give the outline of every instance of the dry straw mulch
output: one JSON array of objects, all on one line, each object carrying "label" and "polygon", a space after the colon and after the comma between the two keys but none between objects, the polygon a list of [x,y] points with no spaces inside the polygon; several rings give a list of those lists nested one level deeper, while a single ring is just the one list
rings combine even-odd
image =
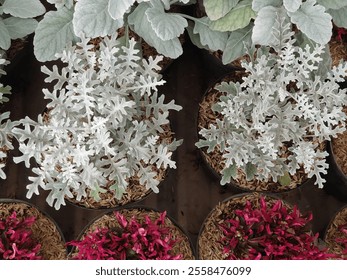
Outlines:
[{"label": "dry straw mulch", "polygon": [[[174,223],[171,219],[166,216],[164,226],[169,228],[173,239],[179,240],[173,248],[172,253],[174,255],[182,254],[182,259],[187,260],[193,260],[195,259],[191,244],[189,239],[185,233],[176,225]],[[83,231],[81,235],[78,239],[81,240],[85,235],[94,231],[99,228],[113,228],[120,227],[115,217],[114,216],[113,212],[109,212],[98,218],[94,221]],[[148,215],[152,221],[160,217],[160,212],[153,210],[138,208],[130,208],[128,209],[122,209],[118,211],[121,214],[127,219],[134,217],[140,222],[144,220],[146,215]],[[72,257],[75,253],[73,248],[70,256]]]},{"label": "dry straw mulch", "polygon": [[[333,218],[331,222],[329,224],[327,228],[325,237],[325,241],[331,253],[341,255],[344,249],[336,240],[338,238],[346,238],[346,234],[343,234],[338,228],[343,225],[347,224],[347,206],[343,208],[333,217]],[[344,256],[344,258],[347,259],[347,255]]]},{"label": "dry straw mulch", "polygon": [[0,201],[0,217],[5,217],[11,215],[15,210],[18,217],[24,217],[35,216],[35,222],[32,226],[31,229],[33,233],[33,239],[37,240],[37,242],[41,244],[41,248],[39,253],[44,260],[62,260],[67,258],[67,251],[65,245],[65,241],[60,231],[57,227],[55,223],[49,218],[35,207],[23,202],[6,202]]}]

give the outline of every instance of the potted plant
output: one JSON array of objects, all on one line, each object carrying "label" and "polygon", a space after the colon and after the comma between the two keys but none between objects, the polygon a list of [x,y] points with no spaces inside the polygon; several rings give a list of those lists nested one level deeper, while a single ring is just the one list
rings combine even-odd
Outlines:
[{"label": "potted plant", "polygon": [[[125,29],[125,43],[129,38],[129,34],[133,32],[139,38],[147,43],[146,48],[152,47],[158,53],[168,58],[175,59],[183,53],[182,42],[182,36],[188,24],[187,20],[185,19],[186,15],[179,12],[181,6],[191,5],[190,0],[165,1],[157,0],[138,1],[132,0],[119,1],[117,0],[102,0],[98,1],[88,0],[82,0],[76,1],[68,0],[64,1],[56,0],[50,0],[49,2],[55,5],[56,9],[46,13],[43,19],[39,24],[35,32],[34,41],[34,51],[36,58],[40,61],[55,60],[55,53],[61,53],[65,46],[70,43],[74,43],[80,40],[80,34],[90,38],[96,38],[114,35],[116,33],[120,34],[119,29]],[[128,32],[129,28],[132,32]]]},{"label": "potted plant", "polygon": [[34,206],[24,201],[9,199],[0,199],[0,260],[33,260],[37,259],[52,260],[66,259],[67,253],[63,236],[60,230],[53,220]]},{"label": "potted plant", "polygon": [[198,240],[198,255],[199,259],[221,260],[225,259],[258,260],[311,260],[326,259],[332,257],[325,249],[318,246],[318,234],[313,234],[310,229],[310,224],[312,217],[311,213],[303,215],[296,206],[292,206],[281,200],[274,197],[261,195],[258,193],[251,193],[249,194],[242,194],[233,196],[217,205],[210,213],[206,219],[201,229]]},{"label": "potted plant", "polygon": [[204,126],[199,123],[199,140],[196,144],[198,148],[203,148],[209,162],[215,162],[216,171],[222,176],[221,185],[232,182],[243,186],[248,190],[267,190],[276,191],[296,187],[307,178],[316,177],[315,183],[321,189],[325,181],[323,176],[327,171],[328,165],[325,158],[329,154],[324,150],[325,142],[345,131],[346,116],[342,107],[347,104],[346,89],[341,89],[338,83],[344,80],[347,69],[345,61],[332,69],[322,62],[324,54],[324,46],[318,45],[313,48],[308,45],[303,49],[294,45],[295,41],[290,26],[278,15],[278,25],[282,28],[273,30],[275,40],[270,49],[266,47],[255,48],[249,52],[250,61],[241,62],[245,72],[240,82],[222,82],[213,87],[212,94],[218,97],[204,99],[215,101],[202,104],[206,121]]},{"label": "potted plant", "polygon": [[[225,34],[226,38],[224,48],[219,50],[219,56],[224,64],[234,63],[234,61],[247,53],[244,44],[248,46],[253,44],[268,45],[273,43],[274,36],[270,30],[279,28],[276,18],[278,13],[284,21],[290,23],[292,29],[296,30],[297,43],[303,47],[308,43],[312,46],[316,43],[326,45],[331,40],[333,26],[332,21],[339,27],[347,27],[346,15],[347,5],[344,1],[327,1],[305,0],[300,1],[282,0],[265,1],[261,0],[222,0],[217,2],[213,0],[198,0],[199,6],[200,14],[212,32],[221,33]],[[203,47],[212,50],[207,45]]]},{"label": "potted plant", "polygon": [[9,60],[12,60],[17,53],[24,47],[25,38],[29,35],[34,32],[38,24],[37,17],[43,15],[46,11],[44,5],[38,0],[2,0],[0,3],[0,27],[1,31],[0,42],[0,49],[5,50]]},{"label": "potted plant", "polygon": [[165,83],[158,72],[160,57],[143,60],[139,57],[135,42],[132,38],[126,47],[120,43],[116,35],[102,39],[99,50],[93,49],[90,39],[82,37],[82,41],[75,46],[71,46],[58,56],[64,64],[60,72],[55,64],[52,71],[43,65],[42,71],[48,75],[46,82],[56,81],[53,90],[43,89],[44,98],[48,100],[47,111],[35,121],[27,118],[20,120],[22,127],[16,127],[13,132],[19,143],[19,149],[23,155],[13,158],[16,163],[24,161],[26,167],[30,167],[30,159],[34,158],[36,165],[31,169],[36,176],[28,177],[31,182],[27,187],[29,199],[34,193],[39,195],[39,188],[50,191],[46,201],[57,209],[64,205],[66,198],[87,208],[116,207],[142,198],[152,191],[156,193],[159,191],[158,184],[163,180],[167,169],[176,167],[172,154],[181,142],[174,139],[168,118],[170,109],[178,111],[182,108],[172,102],[164,103],[164,95],[158,93],[158,87]]},{"label": "potted plant", "polygon": [[[12,130],[15,125],[16,124],[9,119],[10,115],[10,112],[1,110],[0,115],[0,179],[6,179],[6,175],[4,171],[6,164],[7,157],[9,150],[14,148],[11,141],[12,136]],[[6,86],[0,83],[0,106],[9,101],[7,95],[11,94],[11,86]],[[1,56],[4,55],[0,53],[0,79],[2,75],[6,75],[6,71],[3,68],[3,66],[7,65],[8,61]]]},{"label": "potted plant", "polygon": [[347,259],[347,206],[343,206],[333,217],[327,227],[325,234],[324,241],[325,241],[330,252],[336,255],[336,258],[341,259]]},{"label": "potted plant", "polygon": [[140,208],[131,208],[114,211],[104,214],[89,224],[78,239],[69,242],[66,244],[74,246],[70,254],[70,258],[84,260],[109,260],[113,259],[122,260],[167,260],[194,259],[191,243],[180,227],[175,224],[166,214],[166,212],[160,212],[139,207]]}]

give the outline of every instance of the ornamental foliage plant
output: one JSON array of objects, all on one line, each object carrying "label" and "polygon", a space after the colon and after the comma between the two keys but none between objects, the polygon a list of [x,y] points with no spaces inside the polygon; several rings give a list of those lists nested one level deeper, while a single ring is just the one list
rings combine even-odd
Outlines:
[{"label": "ornamental foliage plant", "polygon": [[[9,119],[10,112],[1,112],[0,115],[0,179],[6,179],[6,175],[2,169],[6,166],[7,152],[14,148],[11,142],[12,132],[13,127],[16,124]],[[9,101],[8,96],[11,92],[11,86],[6,86],[0,83],[0,106]],[[2,75],[6,75],[5,70],[1,68],[9,63],[8,61],[2,58],[2,54],[0,52],[0,79]]]},{"label": "ornamental foliage plant", "polygon": [[267,45],[272,44],[275,39],[273,35],[269,30],[273,28],[278,28],[277,14],[280,14],[282,18],[297,30],[297,36],[300,38],[304,37],[304,45],[308,41],[312,45],[315,43],[322,44],[326,44],[330,41],[332,34],[333,23],[338,26],[347,28],[347,1],[317,0],[222,0],[218,1],[212,0],[202,0],[203,6],[207,15],[206,21],[210,29],[220,35],[221,32],[227,36],[224,48],[222,49],[223,53],[222,59],[224,64],[229,63],[245,54],[244,44],[248,45],[255,44]]},{"label": "ornamental foliage plant", "polygon": [[243,208],[233,210],[224,221],[220,225],[223,235],[221,242],[223,246],[223,253],[227,259],[241,259],[256,260],[260,259],[267,260],[319,260],[331,258],[333,255],[327,253],[327,248],[318,248],[318,234],[314,235],[308,230],[308,225],[312,218],[311,214],[303,216],[295,205],[292,209],[279,200],[275,200],[271,206],[267,200],[263,197],[259,197],[259,207],[255,206],[257,204],[247,200]]},{"label": "ornamental foliage plant", "polygon": [[173,255],[171,251],[173,247],[179,240],[173,239],[170,232],[170,229],[165,226],[166,212],[161,213],[157,219],[153,220],[147,214],[140,223],[135,216],[128,218],[120,213],[115,211],[114,216],[117,222],[118,226],[113,228],[98,228],[93,231],[86,234],[81,241],[71,241],[66,244],[75,246],[77,252],[73,254],[73,259],[84,260],[124,260],[128,259],[139,260],[173,260],[182,259],[182,255]]},{"label": "ornamental foliage plant", "polygon": [[40,252],[41,245],[36,242],[32,237],[32,232],[30,228],[34,224],[35,220],[35,216],[29,217],[19,218],[14,210],[11,215],[7,217],[0,217],[0,260],[30,260],[41,259]]},{"label": "ornamental foliage plant", "polygon": [[151,58],[147,61],[138,56],[139,51],[133,38],[124,46],[117,40],[116,35],[102,39],[97,51],[89,38],[82,38],[81,42],[69,47],[57,56],[64,64],[61,70],[55,65],[51,71],[43,65],[42,71],[48,75],[46,82],[55,82],[53,90],[43,89],[44,97],[48,101],[46,113],[38,116],[37,122],[27,117],[21,120],[22,127],[12,129],[19,143],[19,149],[23,155],[14,158],[15,163],[25,162],[26,167],[30,167],[30,159],[34,159],[36,163],[32,170],[35,176],[29,177],[31,184],[27,185],[29,199],[34,193],[39,195],[39,188],[50,191],[46,201],[57,209],[65,203],[65,197],[74,198],[79,201],[87,197],[100,201],[99,194],[111,191],[118,200],[127,192],[129,179],[136,176],[140,184],[157,194],[159,181],[153,167],[159,169],[176,168],[175,162],[171,159],[172,153],[182,141],[167,141],[160,138],[169,125],[169,111],[182,109],[173,102],[164,103],[164,95],[158,95],[158,87],[165,83],[158,72],[160,57]]},{"label": "ornamental foliage plant", "polygon": [[30,34],[34,32],[38,24],[38,22],[35,18],[45,13],[46,9],[39,0],[0,0],[0,48],[6,50],[10,48],[11,44],[11,40],[16,39],[23,38]]},{"label": "ornamental foliage plant", "polygon": [[274,42],[270,48],[261,47],[256,50],[256,56],[250,51],[250,62],[243,61],[242,66],[246,72],[241,82],[223,82],[214,88],[222,94],[220,100],[211,108],[221,116],[216,123],[199,131],[201,138],[196,144],[199,148],[206,147],[208,153],[217,149],[223,153],[224,167],[222,171],[222,177],[221,184],[229,183],[231,178],[236,179],[240,170],[245,173],[247,180],[256,179],[262,181],[267,181],[271,179],[276,182],[283,178],[296,173],[299,169],[303,169],[309,179],[315,175],[316,183],[321,189],[325,180],[322,176],[327,172],[328,165],[326,161],[327,151],[319,148],[320,144],[343,132],[346,116],[342,109],[347,104],[346,89],[341,89],[338,83],[344,81],[347,71],[347,62],[342,62],[337,66],[332,68],[322,62],[325,51],[324,45],[308,46],[301,48],[295,45],[295,40],[289,24],[278,13],[277,18],[279,29],[273,29]]}]

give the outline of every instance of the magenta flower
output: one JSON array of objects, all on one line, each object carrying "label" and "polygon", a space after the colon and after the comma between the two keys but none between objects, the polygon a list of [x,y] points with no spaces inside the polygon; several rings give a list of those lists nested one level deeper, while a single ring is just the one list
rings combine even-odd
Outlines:
[{"label": "magenta flower", "polygon": [[10,216],[0,219],[0,259],[5,260],[30,260],[39,259],[43,258],[38,254],[41,248],[41,244],[38,244],[32,237],[32,231],[30,227],[35,223],[35,217],[18,218],[15,210]]},{"label": "magenta flower", "polygon": [[307,231],[307,225],[312,219],[312,213],[304,217],[295,205],[292,210],[278,200],[271,206],[266,201],[264,197],[260,197],[259,203],[260,207],[255,207],[256,203],[252,203],[248,200],[243,209],[237,209],[232,212],[230,218],[226,219],[220,226],[224,236],[221,242],[224,248],[223,251],[227,259],[262,259],[266,260],[281,259],[306,259],[310,260],[325,259],[332,257],[323,249],[318,248],[317,244],[318,236]]},{"label": "magenta flower", "polygon": [[182,255],[173,255],[171,252],[174,246],[180,240],[175,240],[171,235],[170,230],[165,225],[166,212],[161,213],[157,219],[152,221],[149,216],[145,216],[144,221],[140,224],[134,216],[128,220],[120,212],[114,212],[115,217],[120,227],[110,229],[106,228],[98,229],[93,232],[89,233],[80,241],[71,241],[66,244],[76,246],[77,252],[73,259],[101,260],[110,259],[132,259],[155,260],[168,260],[181,259]]}]

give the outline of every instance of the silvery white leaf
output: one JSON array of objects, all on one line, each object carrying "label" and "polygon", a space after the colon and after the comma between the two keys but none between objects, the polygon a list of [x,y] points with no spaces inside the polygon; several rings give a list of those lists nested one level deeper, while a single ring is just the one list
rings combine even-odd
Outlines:
[{"label": "silvery white leaf", "polygon": [[287,11],[292,12],[294,12],[298,10],[302,3],[302,0],[283,0],[283,4]]},{"label": "silvery white leaf", "polygon": [[108,0],[79,0],[75,6],[75,11],[73,17],[73,25],[74,31],[77,36],[82,33],[89,37],[102,37],[113,34],[123,25],[123,19],[115,20],[109,15],[108,9]]},{"label": "silvery white leaf", "polygon": [[207,15],[211,20],[215,20],[219,19],[223,17],[233,8],[237,5],[240,0],[204,0],[203,3]]},{"label": "silvery white leaf", "polygon": [[4,13],[10,14],[13,16],[23,18],[33,18],[43,14],[47,11],[46,10],[45,8],[39,0],[6,0],[2,6]]},{"label": "silvery white leaf", "polygon": [[134,4],[136,0],[109,0],[108,7],[108,11],[111,17],[115,20],[122,20],[125,13],[128,12],[130,7]]},{"label": "silvery white leaf", "polygon": [[5,50],[9,49],[9,48],[11,44],[11,38],[6,26],[5,25],[3,21],[0,21],[0,48]]},{"label": "silvery white leaf", "polygon": [[55,59],[55,54],[62,51],[69,42],[77,41],[73,31],[72,19],[73,15],[73,10],[69,10],[64,7],[57,11],[53,11],[46,13],[44,18],[40,21],[35,32],[34,41],[34,51],[36,58],[40,61],[46,61]]},{"label": "silvery white leaf", "polygon": [[10,17],[3,20],[4,24],[5,24],[11,38],[11,39],[15,39],[22,38],[34,32],[38,24],[38,22],[34,19],[26,19],[14,17]]}]

